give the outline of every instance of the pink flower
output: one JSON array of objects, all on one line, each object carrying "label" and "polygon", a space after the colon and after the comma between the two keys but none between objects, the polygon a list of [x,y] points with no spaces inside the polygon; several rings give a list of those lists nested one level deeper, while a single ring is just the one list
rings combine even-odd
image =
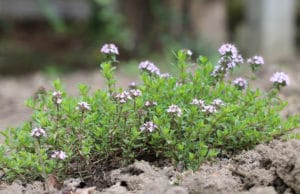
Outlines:
[{"label": "pink flower", "polygon": [[52,155],[51,153],[51,158],[55,159],[59,159],[63,160],[67,158],[67,156],[65,152],[61,151],[53,151]]},{"label": "pink flower", "polygon": [[55,104],[61,104],[62,102],[62,92],[58,91],[54,91],[52,95],[52,99]]},{"label": "pink flower", "polygon": [[247,60],[247,64],[248,63],[252,65],[253,64],[259,66],[263,65],[264,64],[264,60],[263,57],[259,56],[254,56],[250,58]]},{"label": "pink flower", "polygon": [[215,99],[212,103],[213,106],[218,107],[224,106],[226,104],[220,99]]},{"label": "pink flower", "polygon": [[273,82],[273,84],[280,86],[284,86],[289,85],[289,79],[288,75],[283,72],[276,72],[275,75],[274,73],[270,79],[271,82]]},{"label": "pink flower", "polygon": [[142,95],[142,92],[138,89],[133,89],[129,91],[131,96],[134,98],[138,97]]},{"label": "pink flower", "polygon": [[202,100],[197,99],[193,99],[191,103],[193,105],[199,105],[201,107],[205,106],[205,102]]},{"label": "pink flower", "polygon": [[90,105],[86,102],[82,102],[84,101],[80,102],[79,102],[77,107],[75,108],[78,110],[82,111],[86,111],[91,110]]},{"label": "pink flower", "polygon": [[145,104],[146,107],[152,107],[157,105],[157,102],[155,101],[146,101]]},{"label": "pink flower", "polygon": [[105,54],[113,54],[118,55],[119,53],[118,49],[115,44],[104,44],[101,49],[100,51]]},{"label": "pink flower", "polygon": [[43,136],[46,137],[46,133],[44,129],[42,128],[36,128],[32,129],[32,130],[30,134],[32,137],[36,137],[39,138]]},{"label": "pink flower", "polygon": [[123,92],[116,95],[115,98],[116,99],[120,102],[119,103],[123,104],[127,102],[128,100],[132,99],[131,94],[127,91],[123,91]]},{"label": "pink flower", "polygon": [[155,64],[147,60],[146,61],[142,61],[139,65],[139,69],[140,69],[152,74],[160,75],[160,71],[158,67],[154,65]]},{"label": "pink flower", "polygon": [[172,105],[168,107],[167,112],[171,114],[172,115],[178,115],[176,116],[181,117],[182,113],[182,111],[177,105],[173,105],[172,103]]},{"label": "pink flower", "polygon": [[217,112],[216,107],[211,105],[206,105],[208,106],[204,106],[202,110],[202,112],[204,112],[208,114],[211,114]]},{"label": "pink flower", "polygon": [[244,78],[238,77],[240,78],[237,78],[232,82],[234,86],[235,86],[240,90],[246,89],[248,84],[246,80]]},{"label": "pink flower", "polygon": [[159,127],[156,126],[158,125],[156,125],[151,121],[149,121],[145,123],[140,127],[141,132],[142,131],[147,131],[152,132]]},{"label": "pink flower", "polygon": [[219,52],[222,56],[226,55],[231,56],[234,58],[236,58],[237,54],[238,56],[238,51],[236,47],[232,44],[227,43],[222,45],[221,46],[218,51],[219,51]]}]

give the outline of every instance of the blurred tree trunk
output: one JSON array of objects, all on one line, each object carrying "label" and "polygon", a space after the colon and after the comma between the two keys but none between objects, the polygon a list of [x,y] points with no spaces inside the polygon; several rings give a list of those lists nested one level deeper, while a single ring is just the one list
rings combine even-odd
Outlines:
[{"label": "blurred tree trunk", "polygon": [[124,14],[126,18],[126,22],[128,26],[132,29],[133,37],[133,45],[134,51],[135,51],[139,53],[142,52],[138,50],[142,44],[150,43],[149,44],[150,48],[156,48],[158,44],[158,43],[157,39],[154,39],[156,34],[157,34],[156,28],[156,23],[154,15],[151,9],[151,0],[122,0],[124,1],[120,1],[120,9]]},{"label": "blurred tree trunk", "polygon": [[218,46],[224,42],[227,38],[227,32],[226,27],[227,23],[226,6],[226,0],[191,0],[189,10],[190,17],[193,36],[194,39],[203,42],[208,43],[212,46]]}]

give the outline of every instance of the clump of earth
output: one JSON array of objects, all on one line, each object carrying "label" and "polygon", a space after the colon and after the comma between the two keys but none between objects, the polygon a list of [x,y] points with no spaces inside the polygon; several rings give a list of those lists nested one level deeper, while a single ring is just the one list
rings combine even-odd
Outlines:
[{"label": "clump of earth", "polygon": [[[145,161],[137,161],[126,167],[117,169],[107,172],[106,179],[109,186],[105,188],[97,187],[92,187],[82,188],[83,182],[76,177],[61,182],[61,187],[55,187],[55,184],[50,185],[50,193],[55,194],[93,194],[175,194],[271,194],[281,193],[290,194],[300,194],[300,140],[292,140],[284,142],[277,140],[273,140],[270,144],[266,145],[261,144],[257,146],[253,150],[245,151],[229,159],[219,159],[213,162],[208,162],[202,165],[198,171],[178,171],[172,167],[157,167]],[[39,182],[35,182],[31,184],[23,184],[19,181],[15,181],[10,185],[0,184],[0,194],[35,194],[46,193],[45,188],[45,183]]]}]

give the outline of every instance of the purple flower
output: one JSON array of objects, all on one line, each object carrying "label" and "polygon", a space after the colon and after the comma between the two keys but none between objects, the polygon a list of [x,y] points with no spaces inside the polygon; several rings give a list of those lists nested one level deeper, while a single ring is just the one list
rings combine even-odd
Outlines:
[{"label": "purple flower", "polygon": [[145,104],[146,107],[152,107],[157,105],[157,102],[155,101],[146,101]]},{"label": "purple flower", "polygon": [[272,81],[274,85],[280,86],[284,86],[289,85],[289,79],[288,75],[283,72],[276,72],[275,75],[274,73],[270,79],[271,83]]},{"label": "purple flower", "polygon": [[39,138],[43,136],[46,137],[46,133],[44,129],[42,128],[36,128],[32,129],[32,130],[30,134],[33,138],[34,137]]},{"label": "purple flower", "polygon": [[248,84],[246,80],[244,78],[238,77],[240,78],[237,78],[232,82],[234,86],[235,86],[239,89],[241,90],[246,89]]},{"label": "purple flower", "polygon": [[216,107],[220,107],[225,105],[225,103],[220,99],[215,99],[214,101],[213,99],[212,105]]},{"label": "purple flower", "polygon": [[137,86],[138,85],[134,82],[131,82],[129,85],[130,90],[131,89],[135,89]]},{"label": "purple flower", "polygon": [[155,64],[147,60],[146,61],[142,61],[139,65],[139,69],[140,69],[147,72],[151,74],[160,75],[160,71],[158,67],[154,65]]},{"label": "purple flower", "polygon": [[101,49],[100,51],[105,54],[113,54],[118,55],[119,53],[118,49],[115,44],[104,44]]},{"label": "purple flower", "polygon": [[205,112],[207,114],[212,114],[216,112],[217,112],[216,107],[211,105],[206,105],[208,106],[204,106],[202,110],[202,112]]},{"label": "purple flower", "polygon": [[218,65],[215,66],[213,72],[212,71],[211,76],[215,77],[219,77],[217,76],[224,74],[226,75],[227,73],[226,68],[225,68],[218,64]]},{"label": "purple flower", "polygon": [[61,151],[53,151],[52,155],[51,153],[51,158],[55,159],[59,159],[63,160],[67,158],[67,156],[65,152]]},{"label": "purple flower", "polygon": [[131,96],[134,98],[138,97],[142,95],[142,92],[138,89],[133,89],[129,91]]},{"label": "purple flower", "polygon": [[254,56],[252,57],[247,60],[247,64],[248,63],[252,65],[252,64],[260,66],[264,64],[264,60],[263,57],[259,56]]},{"label": "purple flower", "polygon": [[147,131],[152,132],[159,127],[156,126],[158,125],[156,125],[151,121],[149,121],[145,123],[140,127],[141,132],[142,131]]},{"label": "purple flower", "polygon": [[54,91],[52,95],[52,99],[55,104],[57,104],[57,105],[62,103],[62,92],[58,91]]},{"label": "purple flower", "polygon": [[119,102],[119,103],[123,104],[127,102],[128,100],[132,99],[131,95],[128,91],[124,91],[120,93],[115,96],[115,97]]},{"label": "purple flower", "polygon": [[90,105],[86,102],[79,102],[77,107],[76,108],[76,109],[84,112],[85,111],[91,110]]},{"label": "purple flower", "polygon": [[226,55],[232,57],[232,58],[236,58],[238,55],[238,51],[236,47],[232,44],[226,43],[227,44],[223,44],[219,49],[220,50],[218,50],[221,55],[224,56]]},{"label": "purple flower", "polygon": [[251,65],[252,71],[255,71],[259,68],[264,64],[264,60],[263,57],[259,56],[253,56],[253,57],[248,59],[247,62],[248,63]]},{"label": "purple flower", "polygon": [[182,113],[182,111],[177,105],[173,105],[172,103],[172,105],[168,107],[167,112],[171,114],[172,115],[178,115],[176,116],[181,117]]},{"label": "purple flower", "polygon": [[193,99],[191,103],[193,105],[199,105],[200,107],[204,107],[205,106],[205,102],[202,100],[197,99]]},{"label": "purple flower", "polygon": [[234,45],[230,44],[226,43],[228,44],[223,44],[219,49],[219,53],[222,55],[216,66],[211,74],[211,76],[216,77],[222,77],[227,75],[227,73],[238,65],[243,63],[244,61],[242,56],[238,54],[238,50],[237,49]]}]

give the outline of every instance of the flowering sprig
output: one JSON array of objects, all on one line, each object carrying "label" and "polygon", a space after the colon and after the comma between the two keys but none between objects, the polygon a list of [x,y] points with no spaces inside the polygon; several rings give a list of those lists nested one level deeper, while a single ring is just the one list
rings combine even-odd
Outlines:
[{"label": "flowering sprig", "polygon": [[144,105],[146,106],[144,107],[153,107],[157,105],[157,102],[155,101],[146,101]]},{"label": "flowering sprig", "polygon": [[137,87],[137,86],[136,82],[131,82],[129,85],[129,89],[136,89]]},{"label": "flowering sprig", "polygon": [[60,91],[54,91],[52,94],[52,101],[57,105],[61,104],[62,102],[62,92]]},{"label": "flowering sprig", "polygon": [[132,98],[136,98],[142,95],[142,92],[138,89],[133,89],[129,90],[129,92]]},{"label": "flowering sprig", "polygon": [[222,80],[224,77],[225,76],[237,66],[243,63],[243,58],[242,56],[238,54],[238,50],[237,49],[234,45],[227,43],[225,44],[223,44],[219,49],[219,53],[221,54],[221,58],[219,60],[212,73],[211,72],[211,76],[218,78],[220,80]]},{"label": "flowering sprig", "polygon": [[139,69],[140,69],[147,72],[152,75],[160,75],[160,71],[158,67],[156,65],[155,66],[153,62],[146,60],[147,61],[142,61],[139,65]]},{"label": "flowering sprig", "polygon": [[273,86],[277,88],[277,89],[281,89],[279,88],[289,85],[289,79],[288,75],[283,72],[277,72],[275,73],[271,76],[270,81],[273,82]]},{"label": "flowering sprig", "polygon": [[127,101],[132,99],[131,93],[127,91],[124,91],[120,93],[116,95],[115,94],[115,99],[121,104],[123,104],[127,102]]},{"label": "flowering sprig", "polygon": [[265,62],[264,63],[264,58],[260,56],[254,56],[252,57],[248,59],[247,58],[247,63],[249,63],[253,72],[257,71],[260,67],[261,69],[262,64],[263,66]]},{"label": "flowering sprig", "polygon": [[205,106],[205,102],[203,100],[197,99],[193,99],[191,103],[193,105],[197,105],[201,107],[204,107]]},{"label": "flowering sprig", "polygon": [[215,99],[214,101],[213,99],[212,105],[218,108],[222,107],[220,106],[225,106],[225,102],[224,104],[223,100],[219,99]]},{"label": "flowering sprig", "polygon": [[207,105],[202,108],[202,112],[206,113],[207,114],[212,114],[217,112],[217,110],[215,106],[211,105]]},{"label": "flowering sprig", "polygon": [[169,106],[167,110],[168,113],[172,115],[177,115],[175,116],[181,117],[182,115],[182,110],[176,105],[173,104]]},{"label": "flowering sprig", "polygon": [[244,78],[238,77],[240,78],[237,78],[232,82],[234,86],[238,88],[239,90],[243,90],[247,88],[248,84],[248,83]]},{"label": "flowering sprig", "polygon": [[52,152],[51,157],[51,158],[56,159],[58,159],[63,160],[67,158],[67,156],[65,152],[61,151],[58,151],[56,150]]},{"label": "flowering sprig", "polygon": [[79,110],[83,112],[91,110],[91,109],[90,105],[86,102],[82,101],[83,102],[79,102],[76,108],[76,110]]},{"label": "flowering sprig", "polygon": [[105,44],[101,47],[100,52],[104,53],[102,54],[115,55],[119,55],[119,52],[117,46],[115,44],[109,43],[111,44]]},{"label": "flowering sprig", "polygon": [[140,127],[141,132],[142,131],[147,131],[152,132],[159,127],[156,126],[158,125],[156,125],[151,121],[149,121],[145,123]]},{"label": "flowering sprig", "polygon": [[33,128],[30,134],[30,136],[34,137],[39,138],[43,136],[44,137],[46,137],[46,133],[44,129],[40,127],[36,127],[38,128]]}]

